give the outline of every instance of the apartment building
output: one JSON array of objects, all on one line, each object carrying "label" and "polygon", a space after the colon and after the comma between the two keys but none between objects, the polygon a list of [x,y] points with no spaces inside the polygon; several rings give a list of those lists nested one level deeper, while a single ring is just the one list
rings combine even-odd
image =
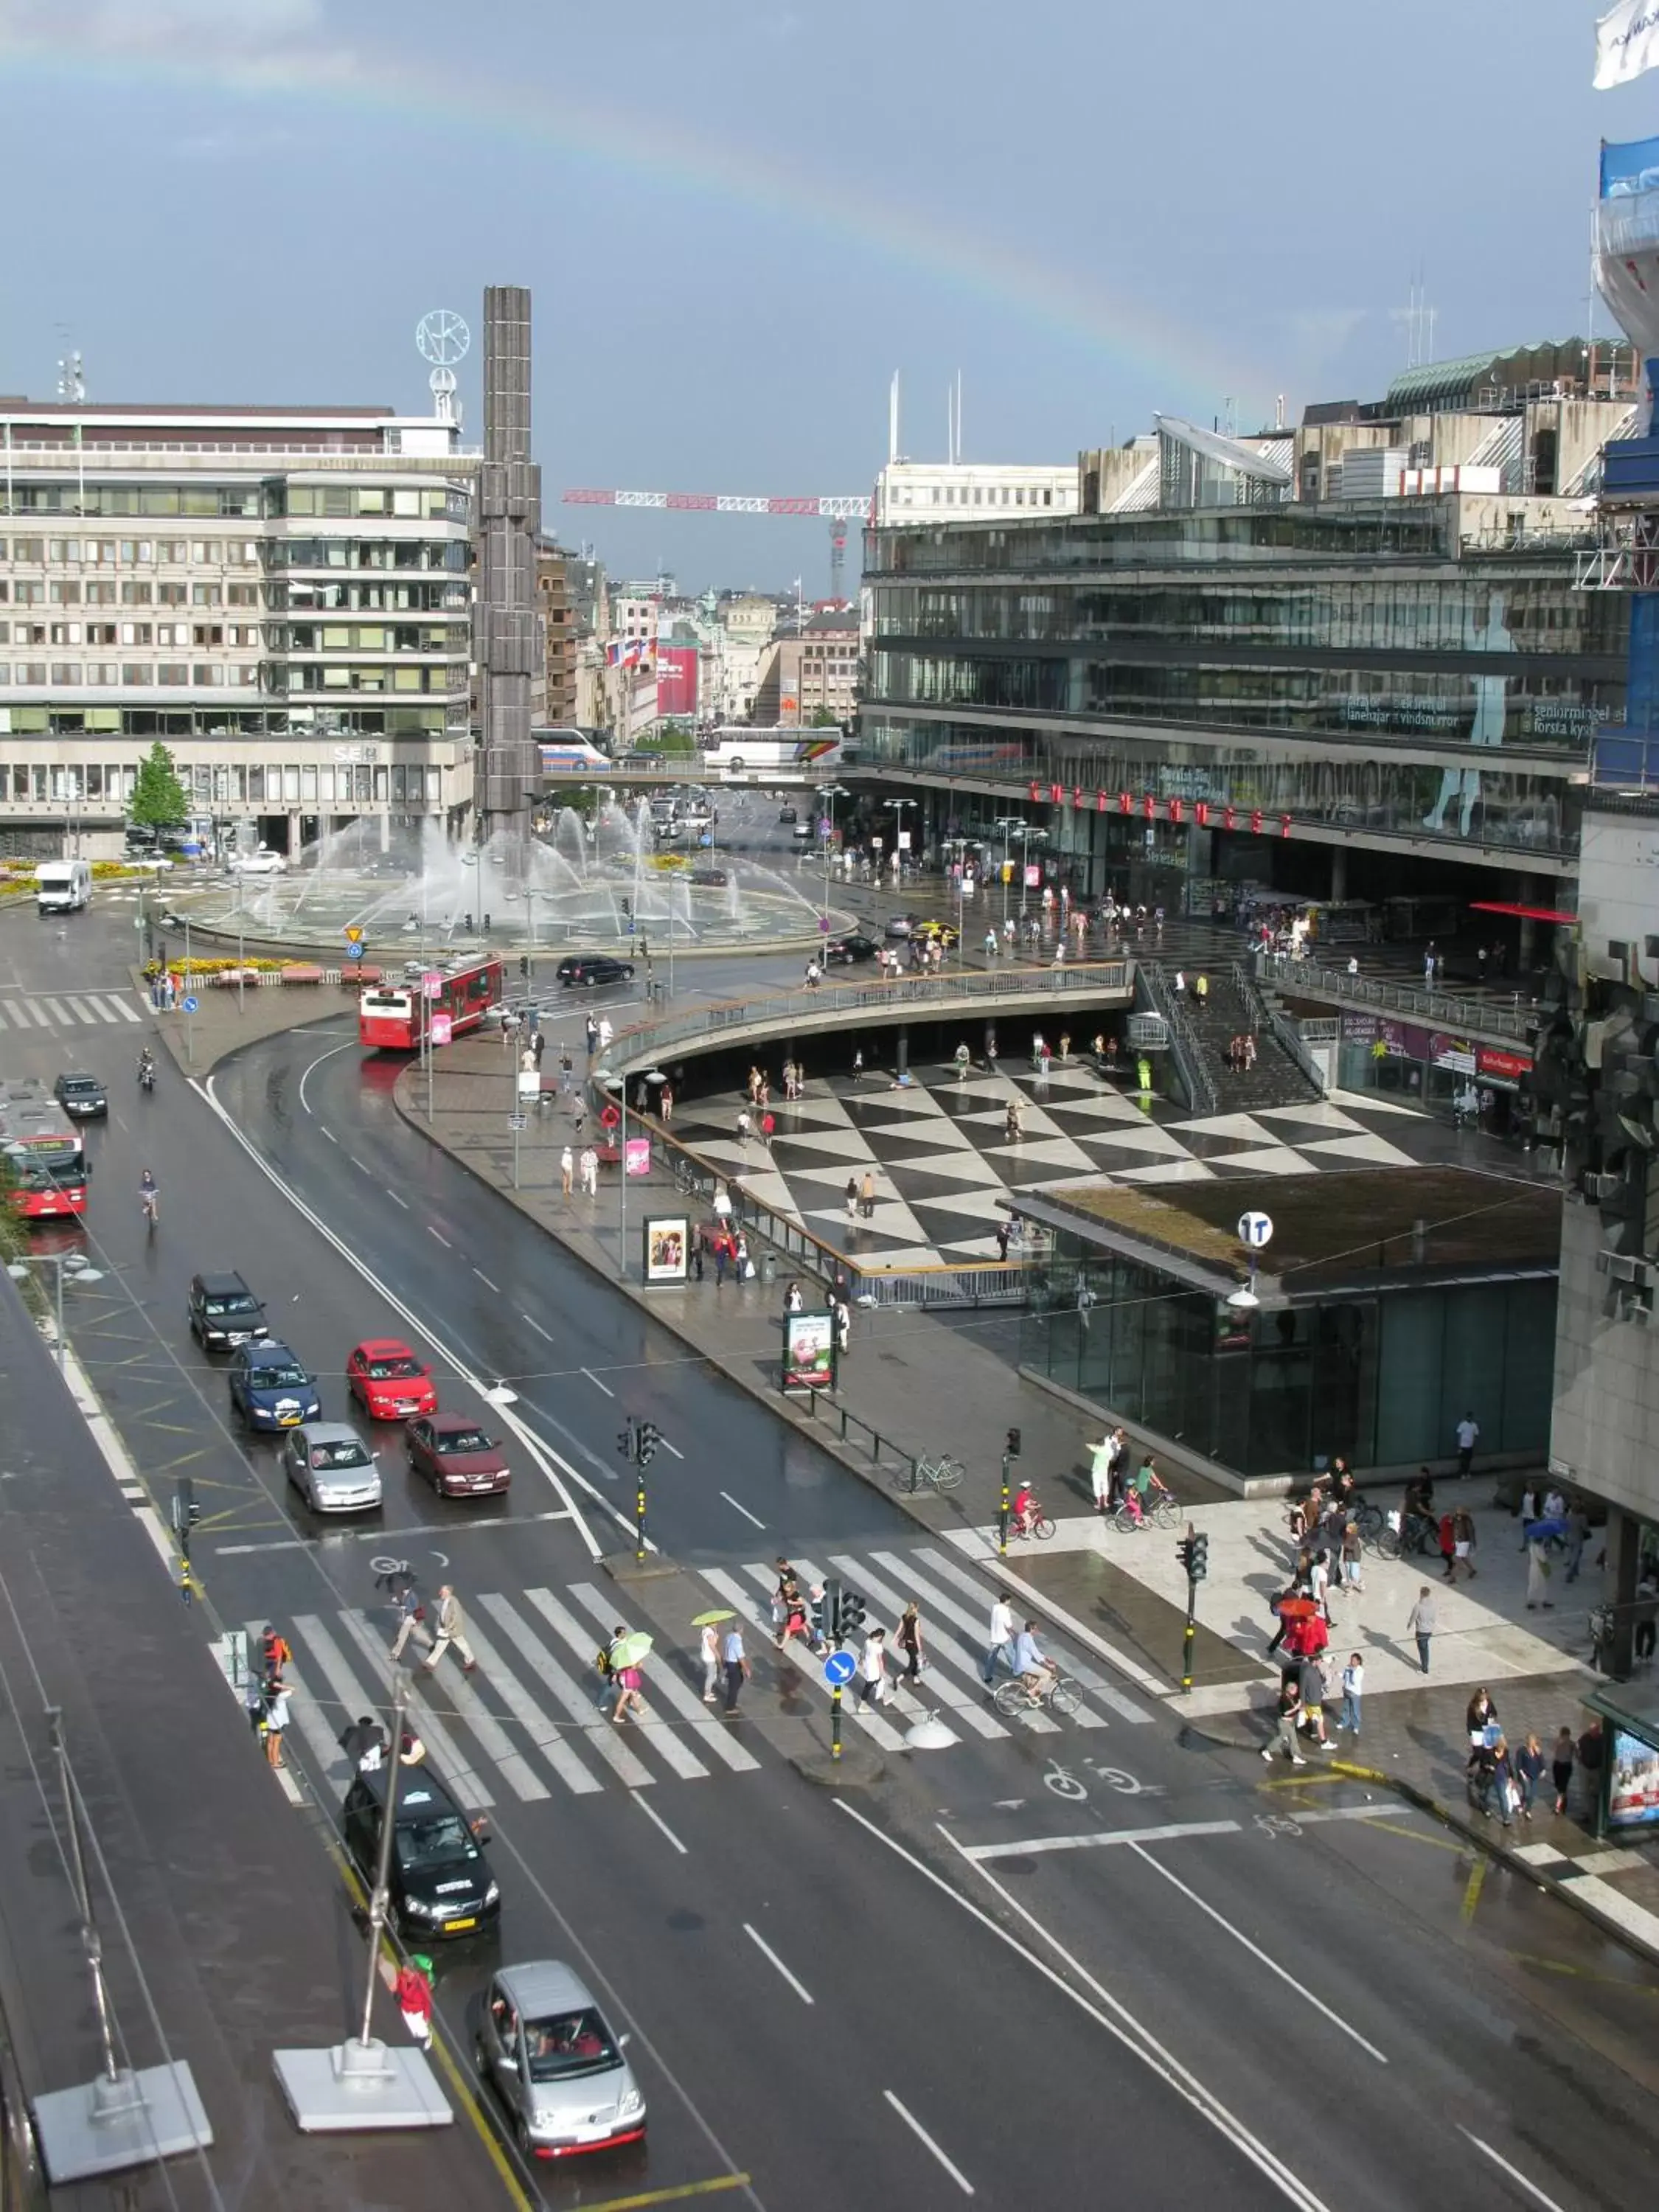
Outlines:
[{"label": "apartment building", "polygon": [[579,628],[570,586],[569,558],[556,546],[544,545],[538,549],[537,565],[538,602],[545,636],[545,718],[550,726],[571,726],[576,723]]},{"label": "apartment building", "polygon": [[799,634],[775,638],[765,650],[757,675],[752,713],[755,722],[769,726],[847,721],[856,713],[860,669],[859,619],[850,614],[819,613],[810,616]]},{"label": "apartment building", "polygon": [[391,409],[136,406],[0,398],[0,842],[9,853],[115,852],[140,761],[158,739],[169,747],[196,818],[227,828],[246,822],[270,844],[289,850],[362,816],[429,817],[459,827],[472,805],[470,538],[475,458],[461,450],[453,422],[398,416]]}]

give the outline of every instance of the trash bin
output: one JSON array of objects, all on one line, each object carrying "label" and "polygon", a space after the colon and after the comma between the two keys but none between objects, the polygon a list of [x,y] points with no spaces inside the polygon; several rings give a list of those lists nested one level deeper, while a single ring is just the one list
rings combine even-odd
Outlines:
[{"label": "trash bin", "polygon": [[771,1285],[775,1282],[777,1269],[775,1255],[770,1250],[763,1254],[761,1262],[761,1279],[764,1285]]}]

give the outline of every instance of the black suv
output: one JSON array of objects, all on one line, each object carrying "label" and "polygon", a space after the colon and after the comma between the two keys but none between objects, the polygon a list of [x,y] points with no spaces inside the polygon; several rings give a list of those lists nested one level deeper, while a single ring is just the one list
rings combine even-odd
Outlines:
[{"label": "black suv", "polygon": [[634,965],[606,954],[585,954],[568,957],[559,963],[556,971],[557,980],[562,986],[604,986],[633,979]]},{"label": "black suv", "polygon": [[239,1273],[229,1272],[194,1275],[189,1289],[189,1315],[191,1331],[207,1350],[232,1350],[238,1345],[270,1335],[264,1309]]},{"label": "black suv", "polygon": [[[470,1934],[500,1917],[500,1889],[467,1815],[447,1785],[427,1766],[398,1769],[393,1840],[389,1874],[389,1907],[395,1926],[406,1941]],[[345,1795],[341,1827],[345,1848],[366,1884],[372,1887],[377,1875],[389,1775],[385,1766],[357,1775]]]}]

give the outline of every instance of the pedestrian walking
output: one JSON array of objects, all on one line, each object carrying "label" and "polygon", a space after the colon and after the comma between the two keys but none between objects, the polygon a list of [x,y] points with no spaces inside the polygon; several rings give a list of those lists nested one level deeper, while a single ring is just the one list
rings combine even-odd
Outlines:
[{"label": "pedestrian walking", "polygon": [[1310,1654],[1302,1661],[1297,1680],[1302,1711],[1302,1724],[1323,1752],[1333,1753],[1336,1747],[1327,1734],[1323,1710],[1327,1692],[1324,1668],[1318,1656]]},{"label": "pedestrian walking", "polygon": [[1343,1528],[1341,1541],[1341,1577],[1345,1589],[1356,1592],[1363,1592],[1363,1545],[1358,1525],[1349,1521]]},{"label": "pedestrian walking", "polygon": [[582,1150],[580,1163],[580,1178],[584,1194],[591,1200],[597,1200],[599,1162],[597,1152],[591,1145]]},{"label": "pedestrian walking", "polygon": [[859,1197],[859,1188],[856,1176],[849,1176],[845,1188],[844,1199],[846,1216],[849,1223],[855,1223],[857,1217]]},{"label": "pedestrian walking", "polygon": [[1564,1580],[1568,1584],[1577,1580],[1580,1572],[1583,1555],[1589,1534],[1589,1516],[1581,1501],[1575,1500],[1569,1511],[1565,1537],[1566,1562]]},{"label": "pedestrian walking", "polygon": [[1480,1431],[1473,1412],[1469,1410],[1456,1425],[1455,1434],[1458,1456],[1458,1474],[1460,1479],[1467,1479],[1471,1473],[1474,1456],[1478,1444]]},{"label": "pedestrian walking", "polygon": [[575,1164],[573,1148],[568,1145],[562,1149],[561,1158],[562,1196],[567,1200],[572,1198]]},{"label": "pedestrian walking", "polygon": [[837,1300],[832,1308],[838,1359],[846,1358],[850,1348],[850,1310],[845,1300]]},{"label": "pedestrian walking", "polygon": [[613,1664],[611,1678],[617,1692],[611,1718],[614,1725],[624,1724],[628,1712],[632,1710],[636,1720],[642,1720],[646,1715],[641,1694],[643,1675],[637,1663],[628,1663],[618,1666]]},{"label": "pedestrian walking", "polygon": [[860,1213],[866,1221],[872,1220],[877,1200],[876,1185],[872,1171],[866,1170],[860,1187],[859,1200]]},{"label": "pedestrian walking", "polygon": [[1554,1810],[1558,1815],[1565,1815],[1575,1765],[1575,1747],[1571,1728],[1564,1724],[1559,1730],[1553,1748],[1551,1765],[1551,1774],[1554,1794]]},{"label": "pedestrian walking", "polygon": [[1443,1578],[1449,1582],[1455,1581],[1455,1526],[1454,1515],[1449,1510],[1440,1516],[1437,1530],[1439,1550],[1443,1563]]},{"label": "pedestrian walking", "polygon": [[1015,1615],[1011,1598],[1004,1592],[994,1600],[990,1611],[988,1645],[981,1663],[981,1676],[988,1689],[993,1685],[998,1663],[1011,1665],[1012,1644],[1015,1632]]},{"label": "pedestrian walking", "polygon": [[453,1645],[460,1658],[465,1674],[470,1674],[476,1670],[477,1662],[464,1633],[464,1620],[460,1605],[450,1583],[440,1586],[434,1635],[428,1657],[422,1664],[427,1673],[434,1672],[446,1650]]},{"label": "pedestrian walking", "polygon": [[392,1578],[392,1601],[398,1626],[389,1654],[393,1663],[399,1660],[410,1638],[419,1630],[423,1636],[424,1608],[420,1601],[418,1589],[413,1577],[405,1575]]},{"label": "pedestrian walking", "polygon": [[734,1621],[723,1640],[722,1658],[725,1677],[724,1711],[728,1716],[737,1713],[742,1685],[750,1679],[751,1670],[744,1650],[740,1626]]},{"label": "pedestrian walking", "polygon": [[283,1751],[283,1735],[289,1720],[291,1693],[280,1674],[271,1674],[264,1684],[264,1741],[268,1762],[273,1769],[282,1770],[285,1764]]},{"label": "pedestrian walking", "polygon": [[867,1706],[875,1706],[883,1702],[887,1692],[885,1632],[875,1628],[867,1633],[859,1662],[855,1687],[861,1702]]},{"label": "pedestrian walking", "polygon": [[1455,1578],[1455,1571],[1462,1568],[1472,1580],[1478,1571],[1473,1563],[1472,1554],[1476,1542],[1475,1529],[1472,1516],[1466,1509],[1459,1508],[1453,1516],[1454,1552],[1453,1565]]},{"label": "pedestrian walking", "polygon": [[717,1701],[717,1691],[721,1672],[721,1641],[716,1624],[704,1624],[701,1632],[699,1655],[703,1671],[702,1701],[714,1705]]},{"label": "pedestrian walking", "polygon": [[538,1074],[546,1048],[546,1033],[538,1026],[534,1031],[532,1047],[533,1066]]},{"label": "pedestrian walking", "polygon": [[661,1086],[659,1095],[659,1110],[661,1121],[665,1129],[672,1125],[674,1095],[672,1085],[665,1083]]},{"label": "pedestrian walking", "polygon": [[562,1045],[559,1061],[559,1089],[562,1095],[567,1095],[571,1091],[574,1072],[574,1063],[568,1047]]},{"label": "pedestrian walking", "polygon": [[1429,1585],[1421,1585],[1419,1597],[1407,1617],[1407,1632],[1414,1638],[1421,1669],[1425,1676],[1430,1671],[1431,1639],[1437,1626],[1437,1601]]},{"label": "pedestrian walking", "polygon": [[600,1051],[608,1054],[612,1042],[614,1034],[613,1026],[608,1016],[601,1016],[598,1026],[598,1042]]},{"label": "pedestrian walking", "polygon": [[1514,1758],[1514,1772],[1518,1787],[1522,1817],[1529,1823],[1533,1816],[1533,1808],[1547,1763],[1535,1732],[1528,1732],[1520,1752]]},{"label": "pedestrian walking", "polygon": [[1521,1527],[1521,1540],[1518,1548],[1523,1555],[1528,1547],[1530,1526],[1540,1518],[1540,1492],[1535,1482],[1528,1482],[1523,1488],[1521,1497],[1519,1513]]},{"label": "pedestrian walking", "polygon": [[1364,1680],[1364,1669],[1361,1653],[1353,1651],[1341,1674],[1342,1701],[1340,1720],[1340,1727],[1357,1738],[1360,1735]]},{"label": "pedestrian walking", "polygon": [[1275,1735],[1261,1750],[1263,1761],[1271,1762],[1276,1751],[1281,1748],[1292,1765],[1298,1765],[1308,1764],[1297,1747],[1297,1729],[1301,1713],[1301,1698],[1296,1676],[1288,1676],[1281,1684],[1277,1702]]},{"label": "pedestrian walking", "polygon": [[792,1279],[786,1289],[783,1304],[784,1313],[787,1317],[799,1314],[803,1310],[803,1296],[798,1282]]},{"label": "pedestrian walking", "polygon": [[923,1665],[923,1635],[918,1606],[914,1600],[906,1604],[894,1632],[894,1641],[896,1650],[903,1654],[905,1679],[913,1682],[918,1679]]},{"label": "pedestrian walking", "polygon": [[1528,1546],[1528,1575],[1525,1601],[1527,1609],[1553,1609],[1553,1603],[1546,1594],[1553,1571],[1545,1544],[1541,1539],[1534,1538]]}]

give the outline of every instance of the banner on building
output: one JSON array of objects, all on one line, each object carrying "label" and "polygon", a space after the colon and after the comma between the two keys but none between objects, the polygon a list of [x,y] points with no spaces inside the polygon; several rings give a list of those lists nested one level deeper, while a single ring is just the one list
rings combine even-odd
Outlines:
[{"label": "banner on building", "polygon": [[1629,82],[1659,64],[1659,0],[1624,0],[1599,20],[1596,26],[1596,63],[1593,83],[1595,89],[1607,89]]}]

